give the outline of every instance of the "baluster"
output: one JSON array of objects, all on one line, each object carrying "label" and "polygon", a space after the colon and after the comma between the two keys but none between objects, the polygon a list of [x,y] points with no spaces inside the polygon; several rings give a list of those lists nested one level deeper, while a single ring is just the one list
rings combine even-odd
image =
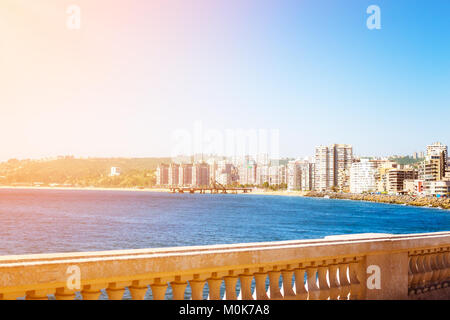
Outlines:
[{"label": "baluster", "polygon": [[319,292],[320,290],[317,284],[317,267],[312,266],[307,268],[306,267],[307,278],[308,296],[308,300],[317,300],[319,297]]},{"label": "baluster", "polygon": [[362,298],[362,287],[361,283],[358,278],[358,262],[354,261],[354,262],[350,263],[349,267],[350,287],[350,300],[357,300]]},{"label": "baluster", "polygon": [[176,276],[174,282],[173,280],[170,284],[172,288],[173,300],[184,300],[185,298],[185,291],[187,286],[187,282],[186,281],[182,281],[180,276]]},{"label": "baluster", "polygon": [[439,253],[435,252],[430,255],[430,266],[432,270],[431,283],[431,290],[436,289],[439,284],[438,281],[440,273],[440,270],[438,266],[438,257]]},{"label": "baluster", "polygon": [[101,294],[101,289],[105,288],[107,286],[103,284],[99,284],[101,285],[87,285],[83,286],[83,291],[82,289],[81,294],[83,298],[83,300],[98,300]]},{"label": "baluster", "polygon": [[420,272],[418,266],[418,261],[419,257],[418,255],[415,255],[411,256],[409,261],[410,271],[412,274],[410,282],[410,286],[409,286],[413,291],[415,294],[415,288],[417,288],[419,284]]},{"label": "baluster", "polygon": [[359,299],[362,300],[366,299],[366,287],[367,275],[365,267],[365,263],[362,262],[364,261],[358,261],[356,267],[356,275],[360,283],[359,290]]},{"label": "baluster", "polygon": [[420,254],[419,253],[417,260],[417,269],[418,273],[417,278],[417,283],[416,294],[420,293],[425,284],[425,274],[426,270],[425,263],[425,256]]},{"label": "baluster", "polygon": [[340,290],[340,286],[338,278],[338,266],[337,264],[333,264],[329,266],[329,272],[330,292],[330,300],[337,300],[339,296]]},{"label": "baluster", "polygon": [[225,300],[237,300],[236,290],[236,286],[238,278],[237,276],[230,275],[224,277],[225,287]]},{"label": "baluster", "polygon": [[55,294],[56,301],[57,300],[74,300],[76,296],[75,291],[67,289],[68,288],[62,287],[64,288],[57,288]]},{"label": "baluster", "polygon": [[425,273],[424,278],[425,291],[429,291],[430,289],[431,280],[432,276],[431,259],[431,254],[426,254],[423,261]]},{"label": "baluster", "polygon": [[442,259],[444,267],[444,271],[442,276],[445,282],[444,282],[442,287],[445,288],[449,286],[450,276],[450,252],[448,247],[446,250],[448,250],[447,251],[443,253]]},{"label": "baluster", "polygon": [[211,278],[207,279],[209,289],[209,293],[208,300],[221,300],[221,295],[220,291],[223,279],[218,277],[217,273],[213,273]]},{"label": "baluster", "polygon": [[294,272],[294,270],[286,269],[281,271],[282,277],[282,286],[281,291],[282,295],[285,300],[294,300],[296,299],[296,295],[293,289],[292,284],[292,280]]},{"label": "baluster", "polygon": [[144,300],[145,297],[148,290],[148,287],[150,283],[149,279],[145,281],[141,280],[136,280],[132,282],[132,284],[128,288],[130,292],[131,296],[133,300]]},{"label": "baluster", "polygon": [[437,253],[436,254],[435,260],[436,274],[436,281],[435,279],[436,284],[436,288],[442,288],[442,279],[445,272],[442,258],[443,256],[443,252],[441,251]]},{"label": "baluster", "polygon": [[295,280],[295,289],[296,299],[299,300],[306,300],[308,296],[308,292],[306,290],[304,277],[305,279],[305,269],[303,268],[299,268],[294,270]]},{"label": "baluster", "polygon": [[413,278],[412,263],[412,256],[409,256],[408,259],[408,294],[412,293],[411,292]]},{"label": "baluster", "polygon": [[203,300],[203,291],[206,281],[201,279],[199,275],[194,275],[194,279],[189,281],[192,293],[192,300]]},{"label": "baluster", "polygon": [[268,272],[269,278],[269,288],[267,294],[268,295],[270,300],[281,300],[284,298],[283,297],[280,291],[279,283],[281,272],[275,269],[277,268],[275,266],[274,270]]},{"label": "baluster", "polygon": [[26,300],[48,300],[48,295],[51,295],[55,293],[56,289],[45,289],[43,290],[34,290],[26,292]]},{"label": "baluster", "polygon": [[[325,265],[323,265],[318,268],[318,273],[319,293],[319,300],[328,300],[328,299],[330,295],[330,289],[327,280],[328,267]],[[326,263],[324,260],[324,264]]]},{"label": "baluster", "polygon": [[160,278],[158,278],[150,285],[152,292],[153,300],[164,300],[168,286],[169,285],[165,282],[162,282]]},{"label": "baluster", "polygon": [[265,268],[260,268],[259,272],[258,272],[254,274],[255,280],[255,288],[254,299],[257,300],[268,300],[269,298],[266,291],[266,285],[267,273],[263,272]]},{"label": "baluster", "polygon": [[348,300],[348,296],[350,292],[350,282],[347,275],[347,271],[349,267],[349,263],[345,263],[345,258],[343,262],[338,265],[339,271],[339,277],[340,289],[339,300]]},{"label": "baluster", "polygon": [[251,285],[253,277],[253,275],[249,273],[249,269],[245,269],[244,274],[239,275],[240,285],[240,289],[239,300],[253,300]]},{"label": "baluster", "polygon": [[122,300],[125,291],[125,287],[130,285],[130,283],[128,282],[121,283],[119,282],[113,282],[115,283],[110,283],[106,289],[106,290],[109,300]]}]

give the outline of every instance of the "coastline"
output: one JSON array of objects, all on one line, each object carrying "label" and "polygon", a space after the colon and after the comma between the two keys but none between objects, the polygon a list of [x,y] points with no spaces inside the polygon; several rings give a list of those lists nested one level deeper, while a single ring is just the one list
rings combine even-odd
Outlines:
[{"label": "coastline", "polygon": [[148,192],[169,192],[169,189],[163,188],[118,188],[96,187],[61,187],[39,186],[0,186],[0,190],[5,189],[12,189],[35,190],[56,190],[79,191],[127,191]]},{"label": "coastline", "polygon": [[[450,199],[431,198],[394,195],[384,195],[337,193],[330,192],[298,191],[289,191],[285,190],[281,191],[266,191],[261,189],[257,189],[249,193],[245,193],[245,195],[281,196],[294,197],[323,198],[327,197],[328,199],[345,200],[359,201],[403,205],[418,207],[435,208],[440,208],[446,210],[450,210]],[[95,187],[61,187],[39,186],[0,186],[0,190],[5,189],[41,190],[94,191],[108,191],[141,192],[170,193],[170,189],[166,188],[117,188]]]}]

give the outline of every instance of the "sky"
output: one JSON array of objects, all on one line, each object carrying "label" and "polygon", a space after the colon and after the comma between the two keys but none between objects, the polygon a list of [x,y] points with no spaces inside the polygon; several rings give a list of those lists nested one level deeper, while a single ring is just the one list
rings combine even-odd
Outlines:
[{"label": "sky", "polygon": [[[411,154],[436,141],[450,144],[450,34],[450,1],[362,0],[249,0],[245,1],[181,0],[1,0],[0,8],[0,160],[48,157],[62,155],[101,157],[138,157],[169,156],[175,147],[174,132],[193,132],[199,123],[204,129],[222,133],[228,130],[278,130],[280,155],[292,157],[313,155],[315,146],[336,143],[353,144],[354,154],[379,156],[395,154]],[[377,5],[381,12],[381,29],[368,30],[366,22],[370,15],[366,11],[369,5]],[[66,25],[74,13],[66,11],[71,4],[80,7],[80,28],[73,30]]]}]

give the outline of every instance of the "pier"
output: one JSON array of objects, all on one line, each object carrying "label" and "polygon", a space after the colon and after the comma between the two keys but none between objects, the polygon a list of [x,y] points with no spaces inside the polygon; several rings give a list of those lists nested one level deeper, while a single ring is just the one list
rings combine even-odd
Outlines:
[{"label": "pier", "polygon": [[252,191],[252,188],[240,187],[226,187],[216,181],[212,180],[210,186],[200,187],[195,187],[173,186],[169,187],[170,193],[189,193],[193,194],[197,192],[201,194],[205,194],[208,192],[211,194],[227,194],[229,193],[236,194],[240,192],[244,193],[248,193]]},{"label": "pier", "polygon": [[252,189],[250,188],[229,188],[201,187],[171,187],[169,188],[171,193],[191,193],[191,194],[199,192],[201,194],[211,193],[212,194],[227,194],[229,193],[236,194],[240,192],[243,193],[248,193],[252,191]]}]

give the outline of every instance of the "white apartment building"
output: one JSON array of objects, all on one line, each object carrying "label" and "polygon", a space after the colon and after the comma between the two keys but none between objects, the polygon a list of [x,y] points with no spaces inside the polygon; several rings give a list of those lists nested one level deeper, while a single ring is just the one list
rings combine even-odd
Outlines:
[{"label": "white apartment building", "polygon": [[301,175],[301,190],[304,191],[311,191],[315,189],[315,179],[314,175],[315,169],[315,164],[307,161],[305,160],[304,162],[300,163]]},{"label": "white apartment building", "polygon": [[256,172],[256,184],[258,185],[262,185],[267,182],[268,184],[269,182],[269,168],[271,168],[267,165],[262,165],[264,166],[258,166]]},{"label": "white apartment building", "polygon": [[433,195],[438,196],[450,195],[450,181],[448,180],[445,180],[441,181],[434,181],[430,182],[429,187],[429,194]]},{"label": "white apartment building", "polygon": [[448,155],[448,146],[443,144],[439,142],[437,142],[427,146],[427,156],[430,156],[434,154],[444,152],[445,154],[445,161],[447,161]]},{"label": "white apartment building", "polygon": [[276,185],[287,184],[287,167],[283,165],[278,165],[280,166],[270,166],[269,169],[269,185]]},{"label": "white apartment building", "polygon": [[118,167],[111,167],[110,170],[110,175],[111,177],[116,176],[120,176],[121,174],[121,169]]},{"label": "white apartment building", "polygon": [[255,161],[253,160],[249,160],[238,166],[239,183],[243,185],[255,185],[257,182],[256,176],[257,166]]},{"label": "white apartment building", "polygon": [[378,172],[377,167],[377,163],[369,160],[370,159],[361,159],[360,162],[354,162],[351,167],[350,172],[350,192],[354,193],[375,192],[377,189],[377,174]]},{"label": "white apartment building", "polygon": [[299,161],[290,161],[287,166],[287,184],[288,190],[301,190],[301,170]]}]

